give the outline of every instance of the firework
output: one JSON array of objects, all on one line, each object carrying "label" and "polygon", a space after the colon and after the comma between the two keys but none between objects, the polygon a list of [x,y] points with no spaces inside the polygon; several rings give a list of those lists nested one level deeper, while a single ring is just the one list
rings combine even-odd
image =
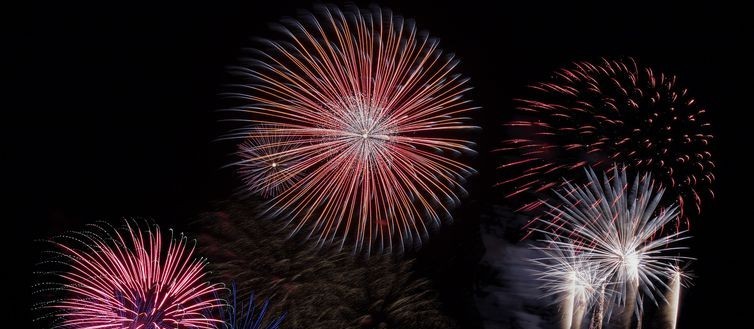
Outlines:
[{"label": "firework", "polygon": [[680,305],[680,299],[681,291],[685,281],[688,279],[688,275],[679,268],[675,267],[668,273],[669,284],[669,288],[666,294],[666,299],[667,303],[664,312],[666,328],[671,329],[676,329]]},{"label": "firework", "polygon": [[[238,301],[237,288],[234,282],[232,285],[231,294],[232,303],[229,303],[227,308],[224,313],[225,323],[228,329],[279,329],[286,315],[284,315],[271,319],[266,318],[269,304],[269,300],[265,300],[257,313],[253,294],[249,296],[248,304],[244,305],[244,303]],[[267,326],[263,324],[268,320]]]},{"label": "firework", "polygon": [[546,292],[546,296],[554,296],[560,305],[561,315],[561,329],[580,328],[587,311],[591,309],[601,298],[606,293],[604,289],[604,278],[597,267],[596,263],[592,262],[587,253],[577,252],[575,246],[569,243],[565,243],[548,240],[544,247],[535,248],[546,254],[543,258],[534,259],[539,280],[543,283],[542,287]]},{"label": "firework", "polygon": [[[550,236],[551,243],[561,248],[572,248],[578,253],[583,253],[586,260],[596,271],[611,291],[609,305],[623,306],[623,323],[629,327],[633,315],[637,314],[640,321],[644,296],[657,303],[658,298],[664,298],[660,293],[666,286],[662,279],[683,257],[677,255],[678,251],[685,248],[676,246],[679,241],[686,239],[684,230],[673,233],[663,232],[663,228],[678,215],[678,206],[658,209],[664,190],[656,188],[649,174],[637,175],[631,184],[627,178],[625,168],[621,170],[614,167],[611,178],[606,173],[601,181],[591,169],[587,169],[588,183],[580,187],[567,182],[556,194],[561,203],[557,205],[545,204],[549,207],[548,215],[538,220],[553,230],[540,230]],[[572,283],[566,280],[560,289],[571,289]]]},{"label": "firework", "polygon": [[256,59],[234,70],[243,80],[230,95],[242,103],[232,112],[241,115],[235,120],[249,123],[248,129],[234,132],[228,137],[252,141],[243,146],[244,167],[265,168],[273,158],[296,159],[279,174],[267,176],[271,181],[249,182],[249,190],[260,190],[259,185],[284,187],[268,201],[268,215],[289,218],[293,233],[303,230],[320,245],[339,239],[342,247],[348,240],[357,248],[393,251],[394,245],[402,250],[406,244],[419,244],[430,228],[439,226],[443,219],[450,219],[450,210],[465,192],[462,187],[465,178],[474,171],[456,158],[464,154],[473,154],[473,143],[467,140],[470,131],[479,128],[469,123],[468,113],[474,109],[465,98],[468,81],[457,73],[458,61],[451,55],[443,55],[437,40],[417,31],[413,23],[382,9],[363,10],[354,8],[342,11],[334,6],[320,6],[316,14],[308,14],[300,20],[287,20],[278,28],[284,36],[283,41],[266,41],[267,50],[257,52]]},{"label": "firework", "polygon": [[450,328],[452,323],[438,310],[438,305],[428,281],[412,277],[411,263],[394,261],[388,257],[373,256],[368,259],[355,258],[349,250],[340,250],[335,246],[319,248],[296,237],[291,237],[273,221],[257,217],[258,209],[248,201],[225,205],[222,211],[204,214],[201,219],[202,233],[199,237],[201,252],[212,259],[211,268],[221,281],[237,281],[240,297],[255,291],[255,297],[273,300],[267,312],[278,313],[286,312],[285,326],[292,328]]},{"label": "firework", "polygon": [[208,329],[214,328],[222,321],[203,316],[223,303],[214,295],[221,290],[221,286],[205,282],[204,271],[205,261],[193,258],[194,247],[187,247],[187,238],[182,235],[177,238],[171,236],[166,246],[159,228],[144,232],[127,221],[124,231],[103,225],[92,225],[90,230],[70,234],[52,242],[57,250],[51,254],[57,256],[48,263],[62,265],[64,270],[49,273],[59,282],[48,282],[41,284],[41,291],[53,290],[60,295],[51,302],[43,303],[40,307],[52,311],[56,319],[54,328],[92,329],[96,328],[129,329],[187,328]]},{"label": "firework", "polygon": [[[566,68],[556,71],[549,80],[531,86],[532,95],[525,99],[517,100],[517,117],[507,124],[511,135],[500,150],[506,157],[506,161],[499,167],[512,175],[498,184],[510,189],[506,197],[534,195],[559,185],[561,177],[570,177],[572,170],[588,165],[597,168],[606,168],[616,163],[623,163],[634,170],[653,173],[660,183],[668,187],[680,208],[677,225],[688,218],[684,214],[701,212],[702,201],[705,196],[714,197],[711,187],[715,177],[709,143],[713,137],[705,117],[706,110],[677,81],[675,76],[663,74],[642,66],[632,59],[622,60],[603,60],[597,63],[577,62]],[[525,202],[521,210],[531,210],[543,204],[540,200]]]},{"label": "firework", "polygon": [[[260,195],[264,197],[272,197],[289,188],[299,179],[298,175],[289,170],[294,164],[301,162],[299,155],[288,152],[296,147],[296,141],[290,137],[258,133],[254,132],[260,129],[252,129],[247,138],[239,147],[238,154],[242,160],[232,164],[239,167],[238,171],[248,192]],[[275,130],[273,127],[267,127],[261,131]]]}]

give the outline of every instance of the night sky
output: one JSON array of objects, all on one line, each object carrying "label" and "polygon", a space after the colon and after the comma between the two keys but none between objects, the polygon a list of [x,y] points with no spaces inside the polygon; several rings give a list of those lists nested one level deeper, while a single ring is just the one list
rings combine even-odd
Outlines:
[{"label": "night sky", "polygon": [[[307,1],[238,1],[217,3],[160,5],[125,2],[119,6],[32,3],[4,13],[12,18],[4,22],[5,75],[8,105],[3,106],[3,141],[6,197],[11,214],[4,217],[8,259],[3,270],[11,273],[9,298],[19,299],[16,323],[28,323],[32,272],[40,249],[34,241],[99,220],[114,221],[123,217],[150,217],[163,226],[187,229],[186,221],[237,191],[240,184],[233,170],[220,168],[232,160],[233,143],[215,141],[228,128],[219,122],[220,92],[229,79],[227,67],[236,63],[244,47],[253,46],[253,37],[275,36],[268,25],[313,5]],[[434,282],[447,313],[465,328],[479,328],[484,318],[473,304],[475,289],[483,285],[478,264],[486,248],[480,241],[480,224],[503,220],[492,215],[495,206],[508,206],[502,191],[490,185],[500,176],[494,170],[500,159],[490,152],[505,135],[501,124],[511,115],[512,99],[522,94],[527,84],[547,77],[551,71],[575,60],[592,60],[604,56],[632,56],[657,70],[677,75],[680,81],[707,109],[717,137],[712,150],[718,165],[715,200],[706,203],[702,216],[693,217],[691,255],[699,259],[693,263],[694,284],[686,291],[679,328],[693,328],[710,317],[723,324],[734,324],[751,315],[739,312],[731,295],[750,297],[752,274],[741,269],[751,259],[750,173],[751,123],[743,117],[751,115],[752,55],[746,49],[754,38],[749,8],[713,4],[641,5],[630,1],[619,5],[593,5],[551,4],[534,1],[510,4],[464,1],[453,4],[418,1],[355,2],[361,6],[376,3],[406,17],[414,17],[419,27],[441,39],[441,47],[462,59],[461,69],[475,88],[470,95],[482,109],[474,115],[482,130],[474,165],[480,173],[469,182],[469,196],[457,213],[455,222],[434,235],[424,249],[410,255],[417,258],[416,271]]]}]

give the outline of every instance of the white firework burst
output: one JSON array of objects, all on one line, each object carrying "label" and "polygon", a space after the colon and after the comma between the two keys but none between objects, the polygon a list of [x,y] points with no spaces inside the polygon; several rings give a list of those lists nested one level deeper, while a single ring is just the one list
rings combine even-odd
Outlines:
[{"label": "white firework burst", "polygon": [[[632,183],[628,180],[625,168],[620,170],[615,166],[610,177],[605,173],[601,179],[590,169],[586,170],[588,184],[578,185],[566,181],[562,190],[556,191],[560,204],[548,204],[547,215],[538,220],[554,230],[541,230],[558,252],[570,252],[578,257],[571,263],[584,267],[583,263],[588,263],[589,273],[598,276],[611,292],[607,298],[608,304],[604,311],[609,316],[612,306],[622,306],[623,322],[630,324],[634,313],[641,319],[642,299],[646,296],[656,304],[665,297],[661,293],[668,288],[664,281],[683,257],[678,255],[680,250],[685,248],[676,244],[685,238],[686,231],[664,232],[665,226],[678,216],[678,205],[664,209],[657,209],[665,189],[655,186],[650,174],[637,174]],[[549,290],[557,293],[572,288],[572,282],[560,281],[561,287]],[[551,253],[551,258],[557,261],[566,254]]]},{"label": "white firework burst", "polygon": [[606,295],[604,278],[595,263],[591,261],[588,254],[577,251],[573,244],[554,240],[550,238],[545,242],[544,246],[534,247],[545,255],[541,258],[534,259],[538,279],[543,283],[542,287],[545,291],[545,296],[553,296],[560,306],[562,318],[561,324],[564,329],[581,327],[581,323],[586,313],[595,306],[595,302],[602,296]]}]

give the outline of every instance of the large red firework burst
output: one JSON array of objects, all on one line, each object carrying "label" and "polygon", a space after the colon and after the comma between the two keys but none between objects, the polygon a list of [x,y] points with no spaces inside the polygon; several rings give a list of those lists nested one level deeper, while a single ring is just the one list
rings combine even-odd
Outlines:
[{"label": "large red firework burst", "polygon": [[[431,227],[450,217],[449,211],[457,202],[463,180],[474,171],[456,159],[459,155],[473,153],[467,132],[474,128],[466,114],[475,108],[463,96],[468,89],[467,80],[456,73],[457,60],[451,55],[443,55],[436,40],[418,32],[413,23],[382,9],[361,10],[353,7],[343,11],[331,6],[324,6],[300,20],[288,20],[278,27],[284,35],[284,41],[267,41],[268,50],[258,52],[256,59],[234,70],[245,80],[234,95],[244,102],[238,109],[251,124],[245,132],[232,135],[249,141],[240,152],[244,166],[271,165],[273,159],[286,159],[287,165],[274,173],[263,186],[284,187],[268,201],[269,214],[288,216],[294,233],[304,229],[321,244],[339,239],[342,246],[349,238],[357,248],[392,250],[395,245],[402,249],[405,242],[419,243]],[[247,181],[250,190],[259,190],[259,183]]]},{"label": "large red firework burst", "polygon": [[216,296],[222,286],[207,283],[204,277],[205,261],[193,258],[194,248],[187,248],[185,237],[171,238],[165,247],[159,228],[144,232],[128,223],[125,230],[112,229],[107,226],[93,226],[94,230],[68,235],[61,241],[52,242],[60,251],[55,253],[63,258],[54,263],[62,263],[66,269],[55,273],[58,283],[50,283],[61,295],[59,299],[45,304],[44,308],[52,309],[57,319],[55,327],[77,329],[213,329],[222,321],[206,317],[215,308],[223,304]]},{"label": "large red firework burst", "polygon": [[[531,85],[532,95],[525,99],[517,100],[518,117],[508,123],[511,135],[500,150],[505,154],[505,162],[499,167],[511,175],[499,184],[508,189],[507,197],[537,194],[550,189],[572,175],[570,171],[587,166],[606,168],[620,162],[636,171],[651,172],[674,196],[682,211],[700,213],[703,197],[714,197],[711,186],[715,178],[713,171],[715,167],[709,145],[712,138],[709,125],[705,119],[705,111],[677,81],[675,76],[659,73],[650,68],[641,66],[634,59],[620,60],[604,59],[596,63],[578,62],[555,72],[549,80]],[[522,210],[530,210],[542,205],[541,201],[532,201],[523,205]],[[689,216],[678,216],[686,220]]]}]

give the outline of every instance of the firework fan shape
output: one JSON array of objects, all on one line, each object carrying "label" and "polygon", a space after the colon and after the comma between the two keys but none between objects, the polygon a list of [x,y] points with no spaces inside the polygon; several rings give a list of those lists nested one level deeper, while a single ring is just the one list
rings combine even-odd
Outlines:
[{"label": "firework fan shape", "polygon": [[[664,192],[662,188],[656,189],[650,174],[638,175],[630,183],[625,170],[614,167],[609,178],[606,172],[601,181],[591,168],[587,170],[588,183],[582,186],[567,183],[556,194],[560,204],[546,204],[549,210],[547,215],[539,219],[546,227],[542,232],[548,236],[548,245],[559,253],[550,253],[554,263],[542,277],[554,279],[550,283],[556,282],[564,263],[582,264],[587,263],[593,277],[601,278],[611,293],[603,311],[609,315],[613,306],[623,306],[624,323],[630,323],[632,314],[637,314],[641,320],[643,297],[647,297],[656,304],[665,297],[660,293],[668,288],[664,281],[679,262],[688,258],[677,254],[686,247],[677,246],[679,242],[686,239],[685,231],[670,233],[663,229],[678,216],[678,205],[663,209],[658,208]],[[563,286],[551,285],[553,294],[572,288],[572,281],[562,281]]]},{"label": "firework fan shape", "polygon": [[142,232],[136,225],[126,222],[126,229],[120,230],[104,225],[92,225],[91,230],[69,234],[52,243],[58,250],[51,253],[55,257],[47,263],[65,266],[65,270],[48,273],[57,279],[39,285],[41,292],[55,291],[60,296],[54,300],[38,305],[41,309],[52,311],[55,318],[54,328],[97,329],[213,329],[222,321],[204,315],[221,306],[223,302],[215,296],[223,287],[206,282],[204,273],[205,261],[193,258],[194,247],[187,247],[187,237],[170,238],[166,246],[159,228],[155,226],[153,230]]},{"label": "firework fan shape", "polygon": [[[678,218],[678,225],[687,220],[689,213],[700,213],[704,197],[713,197],[714,165],[709,145],[712,137],[705,115],[706,110],[677,81],[675,76],[663,74],[642,66],[632,59],[622,60],[603,59],[599,63],[577,62],[566,68],[556,71],[549,80],[531,85],[531,96],[517,100],[517,118],[506,124],[510,129],[511,136],[500,150],[507,160],[499,167],[512,175],[498,184],[510,189],[507,197],[531,195],[549,190],[559,184],[561,177],[570,177],[573,170],[587,165],[597,168],[607,168],[614,163],[623,163],[633,169],[653,173],[661,183],[669,188],[680,207],[681,214]],[[537,200],[526,203],[520,210],[533,210],[543,203]]]},{"label": "firework fan shape", "polygon": [[435,294],[428,281],[413,276],[410,262],[394,261],[386,255],[373,255],[367,259],[353,256],[350,250],[341,250],[335,246],[318,247],[295,237],[289,238],[276,222],[256,216],[259,212],[247,199],[242,202],[226,204],[219,211],[205,214],[199,219],[203,231],[199,237],[201,252],[213,260],[210,266],[219,280],[237,282],[240,296],[247,296],[253,290],[255,298],[271,299],[268,310],[272,314],[286,313],[284,326],[288,328],[453,328],[452,322],[441,312]]},{"label": "firework fan shape", "polygon": [[[417,31],[413,23],[382,9],[363,10],[351,7],[344,11],[330,5],[321,7],[299,20],[286,20],[277,28],[284,36],[283,41],[266,41],[267,50],[258,52],[255,60],[233,70],[244,80],[231,95],[243,102],[234,112],[244,115],[240,120],[251,123],[247,131],[231,133],[230,137],[250,140],[241,155],[243,163],[267,163],[271,158],[282,157],[292,161],[283,174],[272,176],[274,182],[260,183],[265,186],[286,186],[270,200],[267,208],[270,215],[288,217],[294,233],[304,230],[321,245],[339,239],[341,246],[350,241],[359,249],[390,251],[397,247],[403,250],[406,243],[420,243],[431,227],[438,227],[443,219],[450,219],[449,210],[456,205],[464,191],[461,185],[474,170],[456,159],[463,154],[473,154],[473,143],[467,140],[470,131],[479,128],[469,123],[468,113],[475,109],[464,96],[469,89],[466,79],[456,73],[458,62],[452,55],[444,55],[438,47],[438,41]],[[249,189],[258,190],[259,183],[251,182]]]}]

